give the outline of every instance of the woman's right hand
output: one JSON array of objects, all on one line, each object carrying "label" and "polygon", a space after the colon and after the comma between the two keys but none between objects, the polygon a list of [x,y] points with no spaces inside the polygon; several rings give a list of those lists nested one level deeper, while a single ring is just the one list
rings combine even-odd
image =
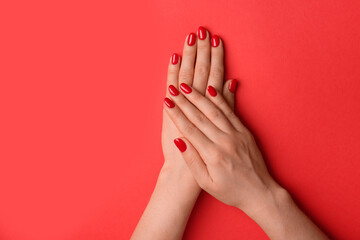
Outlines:
[{"label": "woman's right hand", "polygon": [[241,122],[226,102],[225,98],[210,84],[207,89],[206,97],[185,83],[180,83],[181,94],[172,94],[171,99],[165,98],[166,111],[184,137],[175,139],[174,142],[182,153],[183,157],[199,186],[224,203],[240,208],[261,226],[271,239],[328,239],[301,211],[292,200],[287,191],[278,185],[269,174],[260,151],[251,133]]},{"label": "woman's right hand", "polygon": [[[177,138],[175,142],[182,152],[184,159],[191,171],[198,184],[205,190],[221,201],[229,205],[238,207],[246,212],[257,210],[262,206],[264,201],[269,198],[273,190],[280,188],[269,174],[265,165],[264,161],[251,133],[245,127],[235,115],[233,109],[229,107],[224,98],[215,88],[209,85],[208,90],[205,96],[189,85],[182,83],[180,87],[182,94],[170,96],[174,103],[174,107],[166,107],[167,113],[185,138]],[[165,101],[171,101],[169,98]]]}]

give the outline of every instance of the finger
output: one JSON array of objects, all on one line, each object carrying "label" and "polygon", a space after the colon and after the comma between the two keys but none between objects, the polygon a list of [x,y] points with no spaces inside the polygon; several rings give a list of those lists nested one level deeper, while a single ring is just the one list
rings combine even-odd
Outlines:
[{"label": "finger", "polygon": [[[168,66],[167,79],[167,88],[171,85],[177,86],[178,84],[178,80],[180,65],[181,59],[179,55],[175,53],[171,56]],[[167,96],[168,95],[168,91],[166,91]]]},{"label": "finger", "polygon": [[222,92],[224,76],[224,52],[223,43],[219,36],[215,35],[213,35],[211,41],[211,63],[209,76],[208,85],[212,85],[218,92]]},{"label": "finger", "polygon": [[194,68],[195,61],[197,41],[196,36],[196,34],[192,33],[190,33],[186,38],[184,46],[183,53],[182,61],[179,74],[179,83],[180,83],[184,82],[191,86],[193,82]]},{"label": "finger", "polygon": [[212,143],[212,141],[206,136],[188,119],[186,117],[180,109],[180,108],[176,106],[174,102],[170,99],[166,97],[164,100],[165,108],[167,114],[168,114],[172,121],[180,132],[190,141],[194,143],[194,147],[198,149],[207,149]]},{"label": "finger", "polygon": [[210,35],[208,31],[203,27],[199,27],[198,32],[197,50],[196,55],[196,60],[194,78],[192,86],[194,88],[204,95],[206,88],[208,80],[210,68]]},{"label": "finger", "polygon": [[212,180],[210,176],[206,166],[201,157],[197,151],[192,145],[191,143],[184,138],[175,138],[174,142],[176,146],[180,151],[184,160],[186,163],[195,179],[201,188],[205,189],[209,186],[208,185],[212,183]]},{"label": "finger", "polygon": [[[233,128],[234,128],[240,132],[245,132],[246,128],[239,119],[236,115],[233,109],[228,104],[224,97],[216,91],[217,90],[210,85],[209,85],[207,90],[209,95],[208,99],[219,109],[220,109],[222,113],[226,116],[227,120],[232,124]],[[226,132],[230,133],[232,131],[230,130]]]},{"label": "finger", "polygon": [[[225,132],[233,131],[234,129],[231,124],[219,108],[206,97],[204,96],[196,90],[189,86],[183,83],[180,86],[180,88],[184,94],[185,97],[198,109],[207,117],[217,128]],[[188,118],[190,117],[187,114]],[[220,134],[222,133],[218,133],[218,135]]]},{"label": "finger", "polygon": [[223,95],[226,101],[232,110],[234,111],[235,99],[235,93],[237,85],[237,81],[234,79],[230,79],[225,82],[223,89]]},{"label": "finger", "polygon": [[[171,95],[171,100],[173,100],[177,107],[179,107],[182,112],[186,117],[189,120],[203,133],[211,140],[214,141],[219,138],[219,135],[224,134],[221,130],[210,121],[202,112],[187,99],[185,98],[183,94],[180,94],[178,90],[172,85],[169,86],[169,91],[172,96]],[[185,85],[183,82],[181,86]],[[203,96],[202,94],[203,98],[206,98]]]}]

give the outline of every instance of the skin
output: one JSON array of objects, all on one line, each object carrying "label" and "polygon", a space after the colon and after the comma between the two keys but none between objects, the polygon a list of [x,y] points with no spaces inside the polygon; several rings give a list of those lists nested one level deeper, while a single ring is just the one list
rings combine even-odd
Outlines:
[{"label": "skin", "polygon": [[[189,216],[200,193],[201,189],[184,161],[182,155],[173,143],[173,139],[184,136],[176,127],[164,109],[163,113],[162,146],[165,161],[158,178],[155,188],[148,204],[131,238],[132,239],[181,239],[187,223]],[[172,85],[178,87],[182,83],[186,83],[199,91],[200,94],[205,94],[208,83],[217,86],[218,91],[222,93],[228,104],[233,110],[234,106],[234,94],[229,91],[229,86],[230,80],[224,82],[224,50],[222,40],[216,48],[212,47],[210,43],[210,34],[207,30],[207,35],[204,40],[196,39],[196,43],[190,47],[187,43],[188,35],[185,40],[182,57],[175,65],[171,63],[171,57],[169,61],[167,79],[167,86]],[[171,97],[169,91],[166,91],[166,96]]]},{"label": "skin", "polygon": [[193,88],[191,93],[185,93],[171,97],[176,106],[172,108],[166,107],[168,114],[184,137],[180,138],[185,142],[187,147],[183,154],[184,159],[200,187],[224,203],[238,208],[243,211],[257,223],[271,239],[328,239],[326,235],[298,208],[286,190],[277,184],[268,172],[262,156],[251,133],[241,122],[220,94],[213,96],[205,97]]},{"label": "skin", "polygon": [[[172,100],[175,106],[170,108],[165,103],[163,117],[163,136],[162,140],[165,162],[160,174],[154,191],[148,205],[135,230],[131,239],[181,239],[189,216],[199,194],[202,189],[221,201],[243,211],[258,224],[271,239],[328,239],[324,233],[298,208],[287,191],[278,184],[269,174],[261,153],[257,146],[253,136],[234,113],[234,96],[228,89],[229,80],[223,85],[223,75],[224,71],[223,58],[223,42],[216,48],[210,47],[209,34],[205,40],[198,40],[194,46],[189,46],[185,43],[181,65],[173,65],[169,62],[168,77],[168,86],[173,85],[179,89],[180,94],[175,97],[167,92],[166,96]],[[180,139],[186,144],[186,150],[179,152],[171,141],[176,138]],[[186,93],[178,88],[181,83],[185,83],[191,87],[191,93]],[[207,90],[207,86],[213,86],[216,90],[216,96],[211,96]]]}]

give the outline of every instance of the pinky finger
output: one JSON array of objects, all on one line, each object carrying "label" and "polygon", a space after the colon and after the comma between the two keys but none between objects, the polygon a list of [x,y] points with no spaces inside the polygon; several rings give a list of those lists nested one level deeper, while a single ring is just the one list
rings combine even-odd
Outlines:
[{"label": "pinky finger", "polygon": [[180,151],[184,160],[189,168],[193,176],[197,182],[200,187],[205,190],[212,182],[212,180],[210,176],[207,168],[205,164],[197,151],[192,145],[186,138],[182,137],[183,138],[178,138],[174,139],[174,142],[176,146]]},{"label": "pinky finger", "polygon": [[226,101],[231,108],[233,110],[234,110],[235,100],[235,93],[237,85],[237,81],[234,79],[230,79],[225,82],[223,89],[223,95]]}]

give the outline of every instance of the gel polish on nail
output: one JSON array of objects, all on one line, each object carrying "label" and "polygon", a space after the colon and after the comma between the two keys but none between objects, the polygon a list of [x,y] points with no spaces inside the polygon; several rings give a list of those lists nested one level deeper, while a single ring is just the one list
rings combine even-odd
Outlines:
[{"label": "gel polish on nail", "polygon": [[172,85],[169,85],[168,89],[171,95],[175,96],[179,95],[179,91]]},{"label": "gel polish on nail", "polygon": [[217,94],[217,92],[215,88],[210,85],[209,85],[207,89],[209,93],[212,97],[215,97]]},{"label": "gel polish on nail", "polygon": [[237,81],[234,79],[233,78],[229,84],[229,88],[228,86],[230,92],[234,93],[236,89],[237,85]]},{"label": "gel polish on nail", "polygon": [[211,41],[211,43],[213,47],[217,47],[219,45],[220,41],[219,37],[217,35],[213,35]]},{"label": "gel polish on nail", "polygon": [[172,102],[174,101],[172,101],[168,98],[166,97],[164,100],[165,105],[170,108],[176,107],[174,106],[176,105]]},{"label": "gel polish on nail", "polygon": [[200,26],[198,30],[198,35],[200,40],[204,40],[206,38],[207,34],[206,29],[204,27]]},{"label": "gel polish on nail", "polygon": [[196,39],[196,35],[194,33],[190,33],[188,37],[188,38],[187,42],[189,46],[191,46],[195,44]]},{"label": "gel polish on nail", "polygon": [[172,56],[171,61],[173,65],[177,64],[179,59],[179,57],[175,52]]},{"label": "gel polish on nail", "polygon": [[174,139],[174,142],[178,149],[182,152],[184,152],[187,148],[186,144],[182,139],[178,138]]},{"label": "gel polish on nail", "polygon": [[180,85],[181,90],[187,94],[188,94],[192,92],[192,88],[187,85],[188,84],[182,83]]}]

